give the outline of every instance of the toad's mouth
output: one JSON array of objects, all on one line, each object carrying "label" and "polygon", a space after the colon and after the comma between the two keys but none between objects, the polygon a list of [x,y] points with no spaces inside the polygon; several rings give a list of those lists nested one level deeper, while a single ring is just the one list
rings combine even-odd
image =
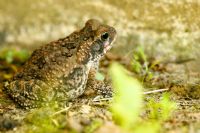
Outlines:
[{"label": "toad's mouth", "polygon": [[104,45],[104,54],[106,54],[106,52],[112,48],[112,47],[109,41],[106,41]]}]

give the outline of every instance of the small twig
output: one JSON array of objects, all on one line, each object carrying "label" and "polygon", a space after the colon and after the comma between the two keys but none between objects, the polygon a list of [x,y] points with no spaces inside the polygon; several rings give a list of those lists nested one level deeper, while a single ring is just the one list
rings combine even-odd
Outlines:
[{"label": "small twig", "polygon": [[58,111],[53,114],[52,113],[52,117],[66,111],[70,109],[68,108],[72,107],[71,106],[67,107]]},{"label": "small twig", "polygon": [[160,89],[151,91],[149,91],[143,93],[144,95],[156,93],[161,92],[168,91],[170,89],[168,88],[164,89]]},{"label": "small twig", "polygon": [[59,125],[58,121],[57,121],[54,119],[52,119],[53,124],[58,127]]},{"label": "small twig", "polygon": [[195,61],[197,59],[195,58],[187,58],[185,59],[181,59],[173,60],[169,60],[162,63],[167,64],[172,63],[179,64],[183,64],[191,61]]},{"label": "small twig", "polygon": [[[143,95],[146,95],[160,92],[164,92],[169,90],[169,88],[165,88],[167,89],[159,89],[151,91],[143,92]],[[114,99],[112,97],[106,98],[102,98],[96,97],[98,98],[95,98],[91,101],[95,102],[104,101],[110,101]]]}]

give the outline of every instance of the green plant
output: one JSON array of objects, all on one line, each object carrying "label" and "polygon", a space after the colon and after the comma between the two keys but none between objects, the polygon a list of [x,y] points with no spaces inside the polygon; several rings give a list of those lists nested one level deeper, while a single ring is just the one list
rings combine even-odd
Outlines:
[{"label": "green plant", "polygon": [[4,48],[6,49],[2,49],[0,52],[0,58],[6,60],[6,62],[11,63],[15,60],[13,59],[17,59],[21,62],[23,62],[28,59],[29,55],[28,51],[26,50],[20,50],[12,48]]},{"label": "green plant", "polygon": [[105,77],[102,73],[98,72],[97,72],[95,76],[96,79],[102,81],[103,81]]},{"label": "green plant", "polygon": [[115,120],[123,129],[128,130],[137,122],[139,113],[141,111],[142,103],[142,88],[141,84],[137,80],[126,75],[123,67],[116,63],[115,63],[111,65],[110,70],[110,74],[112,79],[113,85],[115,89],[116,93],[114,97],[114,102],[111,107],[112,112]]},{"label": "green plant", "polygon": [[132,132],[141,133],[146,132],[153,133],[161,131],[162,123],[165,121],[170,118],[172,112],[174,111],[175,107],[175,103],[171,101],[168,94],[164,94],[161,98],[160,101],[157,101],[153,98],[150,99],[144,107],[143,109],[149,111],[150,113],[145,117],[146,119],[139,117],[139,115],[142,111],[141,107],[143,106],[142,91],[142,86],[139,81],[127,75],[126,76],[125,70],[123,67],[116,63],[115,63],[111,65],[110,69],[110,73],[112,80],[113,86],[115,90],[114,100],[112,106],[111,104],[111,109],[115,122],[123,129],[127,132]]},{"label": "green plant", "polygon": [[164,93],[161,98],[160,101],[157,101],[153,98],[151,98],[147,104],[147,110],[149,110],[149,116],[147,116],[151,119],[155,119],[161,122],[162,122],[168,119],[173,111],[176,109],[176,104],[170,100],[169,94],[168,93]]},{"label": "green plant", "polygon": [[[133,54],[132,64],[133,70],[134,71],[137,73],[141,73],[143,69],[143,65],[144,65],[146,61],[147,63],[147,58],[144,52],[144,49],[142,47],[138,47],[138,49],[137,47]],[[149,67],[145,66],[145,70],[149,69],[147,68]]]},{"label": "green plant", "polygon": [[37,109],[27,115],[25,120],[27,124],[27,127],[26,132],[31,133],[37,132],[38,133],[42,133],[46,132],[53,133],[59,130],[58,129],[55,125],[54,125],[52,120],[51,115],[55,112],[54,109],[50,108],[46,108],[48,107],[44,108]]},{"label": "green plant", "polygon": [[138,46],[134,52],[133,51],[133,56],[131,64],[132,64],[133,71],[141,75],[142,77],[142,81],[143,83],[145,79],[148,80],[152,78],[153,76],[153,72],[152,74],[151,67],[153,66],[149,66],[150,62],[148,60],[143,47],[142,46]]}]

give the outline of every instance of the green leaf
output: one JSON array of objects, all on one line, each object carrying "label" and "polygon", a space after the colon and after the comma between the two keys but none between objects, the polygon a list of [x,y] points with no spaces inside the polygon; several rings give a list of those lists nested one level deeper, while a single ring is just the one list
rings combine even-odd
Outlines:
[{"label": "green leaf", "polygon": [[136,73],[140,73],[142,69],[142,65],[140,64],[141,63],[135,60],[132,62],[133,69]]},{"label": "green leaf", "polygon": [[159,122],[151,120],[152,121],[149,120],[147,121],[146,121],[142,123],[138,124],[138,126],[134,129],[134,133],[158,133],[160,130],[161,126]]},{"label": "green leaf", "polygon": [[125,69],[124,71],[123,67],[116,63],[113,63],[110,68],[110,73],[112,80],[113,85],[115,93],[114,98],[114,102],[111,106],[111,110],[116,121],[121,127],[126,129],[130,129],[133,125],[138,119],[138,116],[141,109],[143,99],[142,98],[142,85],[135,79],[125,74]]},{"label": "green leaf", "polygon": [[169,119],[169,118],[171,114],[176,108],[176,103],[170,100],[169,94],[168,93],[164,93],[162,98],[160,102],[161,109],[162,113],[162,119],[165,120]]},{"label": "green leaf", "polygon": [[164,93],[162,96],[162,97],[159,102],[156,100],[152,98],[152,100],[151,98],[147,105],[147,109],[148,108],[150,112],[149,116],[151,119],[155,119],[161,122],[165,121],[165,120],[169,119],[169,118],[171,114],[176,108],[176,104],[172,101],[170,100],[169,95],[170,94]]},{"label": "green leaf", "polygon": [[104,76],[102,73],[98,72],[97,72],[95,76],[96,79],[102,81],[103,81],[105,77]]},{"label": "green leaf", "polygon": [[141,59],[145,62],[147,62],[147,58],[145,52],[144,53],[144,48],[142,47],[138,47],[138,53]]},{"label": "green leaf", "polygon": [[3,48],[5,49],[1,49],[0,52],[0,58],[6,60],[6,62],[11,63],[12,63],[14,59],[18,59],[22,62],[26,61],[28,59],[29,55],[28,51],[27,50],[12,48]]}]

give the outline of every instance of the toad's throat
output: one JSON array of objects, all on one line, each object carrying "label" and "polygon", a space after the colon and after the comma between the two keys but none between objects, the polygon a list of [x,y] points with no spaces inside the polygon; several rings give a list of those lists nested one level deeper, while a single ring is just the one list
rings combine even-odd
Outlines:
[{"label": "toad's throat", "polygon": [[104,54],[109,50],[113,47],[112,46],[109,41],[106,41],[104,45]]}]

